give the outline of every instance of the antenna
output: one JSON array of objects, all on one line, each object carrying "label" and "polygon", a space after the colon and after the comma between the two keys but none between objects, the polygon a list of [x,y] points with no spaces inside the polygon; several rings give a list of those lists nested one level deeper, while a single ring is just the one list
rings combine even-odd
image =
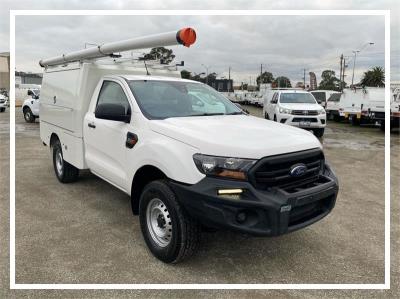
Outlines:
[{"label": "antenna", "polygon": [[115,53],[139,49],[143,49],[156,47],[176,45],[180,44],[189,48],[196,40],[196,34],[193,28],[184,28],[177,31],[158,34],[136,38],[129,39],[115,42],[107,43],[77,51],[46,59],[40,60],[39,65],[43,67],[53,66],[73,62],[80,61],[86,59],[96,59],[104,57],[116,57]]}]

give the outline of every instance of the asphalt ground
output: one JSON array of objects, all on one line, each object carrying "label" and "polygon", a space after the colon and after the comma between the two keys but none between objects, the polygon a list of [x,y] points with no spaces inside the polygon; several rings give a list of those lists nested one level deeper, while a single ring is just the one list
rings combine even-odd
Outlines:
[{"label": "asphalt ground", "polygon": [[[322,139],[325,154],[340,180],[340,191],[335,209],[323,220],[309,227],[287,235],[271,238],[259,238],[224,232],[204,233],[200,250],[192,259],[177,265],[167,265],[155,259],[149,252],[141,235],[138,217],[131,214],[129,197],[117,189],[88,172],[84,172],[77,183],[62,185],[55,177],[48,147],[43,146],[39,137],[39,123],[25,124],[21,111],[16,110],[16,283],[258,283],[384,283],[384,135],[378,128],[366,127],[353,127],[349,124],[330,122]],[[251,298],[267,296],[275,298],[326,298],[349,297],[357,298],[374,297],[396,297],[399,287],[399,216],[400,140],[398,131],[391,133],[391,173],[392,185],[391,216],[392,258],[391,277],[392,289],[385,291],[310,291],[182,291],[145,290],[137,291],[110,290],[106,291],[43,291],[9,290],[9,110],[0,114],[0,222],[0,265],[1,285],[0,298],[20,297],[39,298],[53,298],[59,296],[73,298],[147,297],[152,298],[177,297],[181,298],[214,296],[218,298],[232,297]],[[260,115],[260,110],[250,107],[251,114]]]}]

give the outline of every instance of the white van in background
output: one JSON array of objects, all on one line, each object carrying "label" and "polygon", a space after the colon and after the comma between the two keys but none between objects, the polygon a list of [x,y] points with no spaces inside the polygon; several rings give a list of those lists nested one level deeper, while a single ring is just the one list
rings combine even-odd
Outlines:
[{"label": "white van in background", "polygon": [[301,128],[312,130],[317,137],[321,137],[323,136],[326,123],[326,114],[324,108],[318,104],[312,94],[306,91],[296,90],[279,90],[274,92],[271,100],[265,98],[263,113],[266,119]]}]

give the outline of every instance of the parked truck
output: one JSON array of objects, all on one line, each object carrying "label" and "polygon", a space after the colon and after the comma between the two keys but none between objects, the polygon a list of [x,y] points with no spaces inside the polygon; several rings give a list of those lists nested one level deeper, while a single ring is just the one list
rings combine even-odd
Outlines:
[{"label": "parked truck", "polygon": [[397,128],[399,128],[400,126],[400,88],[396,88],[392,91],[391,98],[391,103],[390,110],[391,114],[390,117],[390,129]]},{"label": "parked truck", "polygon": [[371,87],[367,87],[369,88],[365,88],[362,96],[361,111],[360,124],[372,124],[379,125],[383,131],[385,127],[385,88]]},{"label": "parked truck", "polygon": [[80,170],[86,169],[131,196],[132,213],[139,214],[141,228],[145,242],[153,255],[165,263],[176,263],[192,255],[198,246],[202,227],[225,229],[260,236],[277,236],[303,228],[320,220],[332,211],[338,192],[338,181],[332,169],[326,161],[321,144],[312,134],[303,130],[248,115],[221,94],[203,83],[181,79],[176,67],[146,65],[140,68],[129,60],[125,62],[118,58],[105,61],[102,56],[129,50],[178,44],[189,46],[195,41],[195,31],[186,27],[180,31],[118,42],[42,60],[39,64],[45,68],[40,103],[40,137],[44,144],[50,147],[55,174],[61,183],[70,183],[78,180]]},{"label": "parked truck", "polygon": [[314,90],[309,92],[314,96],[318,103],[319,104],[323,107],[326,108],[327,102],[332,95],[335,94],[340,94],[340,92],[331,90]]}]

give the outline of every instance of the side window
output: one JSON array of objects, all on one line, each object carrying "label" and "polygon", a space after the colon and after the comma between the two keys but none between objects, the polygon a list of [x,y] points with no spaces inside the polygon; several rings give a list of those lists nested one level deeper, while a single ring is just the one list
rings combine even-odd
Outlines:
[{"label": "side window", "polygon": [[100,91],[97,103],[97,106],[101,104],[120,104],[124,106],[127,114],[130,110],[130,105],[128,100],[122,88],[118,83],[111,81],[104,81]]}]

